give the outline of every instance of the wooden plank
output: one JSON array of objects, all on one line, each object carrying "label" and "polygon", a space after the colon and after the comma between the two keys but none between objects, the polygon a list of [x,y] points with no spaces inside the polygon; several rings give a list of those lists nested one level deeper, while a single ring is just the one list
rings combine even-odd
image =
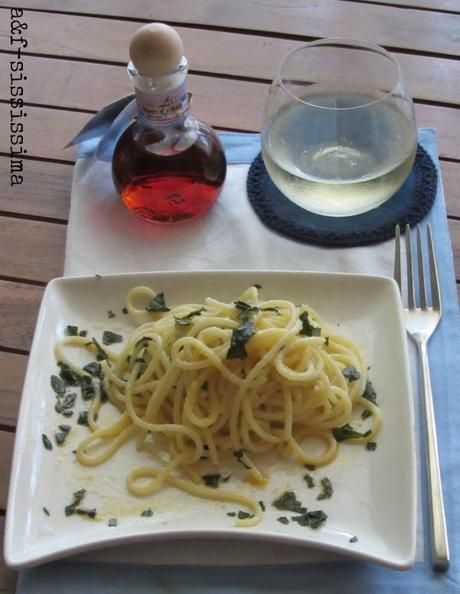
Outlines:
[{"label": "wooden plank", "polygon": [[458,281],[460,281],[460,221],[456,220],[449,220],[448,222],[451,239],[455,270],[455,274]]},{"label": "wooden plank", "polygon": [[[27,16],[28,51],[34,53],[92,60],[102,60],[125,64],[128,60],[128,48],[130,39],[141,23],[111,19],[113,20],[80,16],[30,12]],[[196,71],[247,77],[269,80],[273,78],[276,67],[284,56],[290,51],[301,46],[304,42],[228,32],[179,27],[176,31],[183,37],[190,68]],[[460,96],[460,62],[454,60],[394,53],[400,63],[412,96],[420,99],[458,103]],[[11,49],[8,30],[3,30],[0,34],[0,49],[7,51]],[[31,70],[26,59],[25,65],[27,71]],[[5,62],[12,58],[6,55]],[[55,72],[59,72],[58,64]]]},{"label": "wooden plank", "polygon": [[27,159],[23,160],[23,183],[12,187],[9,185],[10,161],[8,157],[0,157],[0,186],[5,189],[0,193],[0,212],[15,213],[32,216],[47,217],[64,221],[68,218],[70,193],[73,170],[73,166],[69,165],[38,161]]},{"label": "wooden plank", "polygon": [[2,306],[0,310],[0,347],[28,351],[30,348],[35,328],[36,319],[44,290],[42,287],[7,281],[0,281],[0,302]]},{"label": "wooden plank", "polygon": [[[0,555],[0,594],[14,594],[16,590],[17,572],[13,571],[6,567],[3,557],[3,555]],[[5,521],[5,517],[0,517],[0,538],[2,543],[4,541]]]},{"label": "wooden plank", "polygon": [[2,405],[0,408],[0,425],[15,427],[17,419],[19,404],[27,364],[28,356],[0,351],[0,376],[2,379],[0,386],[0,401]]},{"label": "wooden plank", "polygon": [[6,509],[7,498],[8,494],[8,488],[13,450],[14,442],[14,433],[6,431],[0,430],[0,505],[1,509]]},{"label": "wooden plank", "polygon": [[[434,11],[450,11],[460,13],[460,6],[458,0],[371,0],[374,4],[391,5],[398,5],[404,8],[423,8],[430,9]],[[369,0],[356,0],[354,1],[366,3],[370,1]]]},{"label": "wooden plank", "polygon": [[[190,87],[194,95],[193,113],[217,128],[223,128],[250,131],[259,131],[262,124],[263,107],[267,92],[267,84],[217,79],[205,77],[191,77]],[[65,145],[86,123],[92,115],[49,108],[27,107],[27,126],[24,132],[28,155],[70,161],[75,158],[76,148],[62,149]],[[441,156],[453,159],[460,159],[460,145],[458,141],[458,131],[460,123],[460,110],[443,107],[419,104],[415,107],[418,127],[431,126],[438,128]],[[2,102],[0,106],[0,152],[9,153],[9,106]],[[101,84],[101,93],[104,97],[114,92],[105,90]],[[104,103],[98,101],[95,107],[99,109]],[[114,99],[118,95],[114,93],[110,99]],[[80,101],[85,102],[82,92]]]},{"label": "wooden plank", "polygon": [[460,163],[441,161],[441,173],[448,216],[455,216],[460,218]]},{"label": "wooden plank", "polygon": [[[314,37],[341,37],[356,38],[359,23],[359,38],[370,39],[382,45],[412,49],[420,51],[459,55],[458,32],[460,25],[460,16],[409,9],[403,11],[395,7],[334,0],[299,0],[288,3],[281,3],[277,0],[265,0],[264,4],[256,0],[196,0],[190,3],[179,0],[138,0],[134,3],[123,0],[70,0],[63,5],[62,0],[22,0],[21,7],[99,15],[103,15],[161,21],[231,28]],[[0,0],[0,6],[9,7],[8,0]]]},{"label": "wooden plank", "polygon": [[2,276],[38,281],[48,281],[55,277],[62,275],[64,260],[66,229],[64,225],[53,223],[7,217],[0,217],[0,244],[2,248],[0,252],[0,269]]}]

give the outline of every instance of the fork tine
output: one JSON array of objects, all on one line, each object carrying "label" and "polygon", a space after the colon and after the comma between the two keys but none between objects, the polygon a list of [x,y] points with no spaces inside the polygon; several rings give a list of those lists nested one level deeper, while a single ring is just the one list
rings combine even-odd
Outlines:
[{"label": "fork tine", "polygon": [[430,272],[431,287],[432,299],[432,303],[433,309],[441,310],[440,293],[438,275],[434,251],[433,241],[432,236],[431,227],[428,223],[427,228],[427,238],[429,254]]},{"label": "fork tine", "polygon": [[421,240],[420,225],[417,225],[416,233],[417,241],[417,253],[418,267],[419,287],[419,291],[420,305],[421,309],[426,309],[427,305],[424,273],[422,245]]},{"label": "fork tine", "polygon": [[396,224],[395,231],[395,250],[394,273],[394,278],[397,283],[399,287],[400,292],[402,292],[401,281],[401,267],[400,244],[400,226]]},{"label": "fork tine", "polygon": [[411,239],[410,226],[407,224],[405,227],[406,258],[407,262],[407,275],[408,297],[408,305],[409,309],[415,309],[414,288],[413,272],[412,255]]}]

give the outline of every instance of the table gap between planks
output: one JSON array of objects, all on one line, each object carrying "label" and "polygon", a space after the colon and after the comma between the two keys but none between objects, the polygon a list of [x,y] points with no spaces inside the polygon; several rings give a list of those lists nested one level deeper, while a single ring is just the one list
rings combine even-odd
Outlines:
[{"label": "table gap between planks", "polygon": [[[457,199],[460,182],[460,40],[460,3],[456,0],[293,0],[287,3],[266,0],[262,6],[257,0],[167,0],[138,0],[132,3],[121,0],[23,0],[19,3],[28,27],[24,34],[29,44],[23,53],[24,71],[28,78],[23,84],[28,116],[23,124],[27,157],[24,161],[24,183],[10,188],[9,85],[5,81],[0,88],[0,243],[0,371],[2,379],[0,386],[0,514],[5,514],[10,465],[20,394],[40,300],[47,282],[62,273],[67,218],[75,149],[62,148],[101,106],[132,90],[126,74],[127,49],[130,37],[142,23],[158,20],[174,25],[184,39],[191,72],[189,81],[195,113],[221,130],[260,131],[262,110],[269,83],[282,56],[302,43],[323,37],[345,37],[369,39],[391,50],[400,61],[414,99],[418,126],[436,126],[439,136],[441,164],[457,279],[460,284],[460,204]],[[10,3],[0,0],[0,16],[4,25],[0,32],[0,68],[6,74],[14,52],[10,44],[9,17]],[[16,576],[0,562],[0,594],[11,594],[15,588]],[[0,516],[0,530],[3,534],[4,518]]]}]

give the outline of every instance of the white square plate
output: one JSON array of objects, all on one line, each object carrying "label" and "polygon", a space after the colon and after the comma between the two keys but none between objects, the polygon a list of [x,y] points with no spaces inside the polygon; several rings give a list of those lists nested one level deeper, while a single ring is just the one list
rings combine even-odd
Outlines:
[{"label": "white square plate", "polygon": [[[408,568],[414,561],[416,501],[414,419],[402,312],[396,284],[389,278],[345,274],[282,272],[223,271],[219,272],[180,272],[114,275],[57,279],[48,284],[40,310],[21,402],[10,487],[5,543],[5,560],[11,567],[21,568],[92,549],[147,541],[153,546],[172,541],[178,544],[188,539],[212,539],[218,552],[218,543],[244,539],[249,544],[293,545],[308,550],[316,549],[369,560],[398,569]],[[89,336],[100,338],[103,328],[128,334],[130,327],[128,319],[121,313],[126,293],[135,285],[146,285],[165,293],[168,304],[199,302],[209,295],[230,302],[249,286],[257,283],[262,285],[262,298],[283,298],[313,306],[329,326],[358,344],[371,368],[370,374],[383,415],[383,427],[377,439],[378,449],[371,453],[364,448],[343,445],[335,463],[314,473],[317,479],[327,475],[335,486],[332,499],[316,502],[318,489],[307,489],[301,467],[284,461],[272,462],[269,485],[258,490],[245,484],[241,486],[266,503],[266,511],[260,524],[251,528],[235,528],[227,512],[236,510],[232,504],[204,502],[169,487],[154,496],[139,499],[128,494],[124,483],[128,470],[148,461],[147,454],[136,452],[134,445],[129,443],[104,465],[93,468],[81,467],[74,459],[72,450],[87,430],[71,420],[72,430],[65,445],[49,451],[43,447],[41,434],[53,435],[58,424],[66,421],[54,411],[55,397],[50,387],[50,375],[57,372],[52,349],[69,323],[89,330]],[[291,523],[285,525],[276,520],[282,513],[269,505],[279,494],[292,489],[309,509],[324,509],[329,519],[318,531]],[[64,516],[64,507],[71,501],[72,493],[83,487],[88,491],[85,506],[98,508],[98,520]],[[155,511],[151,518],[140,517],[141,511],[149,507]],[[107,519],[118,517],[118,527],[108,527]],[[117,316],[107,320],[107,310],[112,310]],[[171,562],[184,563],[183,558],[171,558]]]}]

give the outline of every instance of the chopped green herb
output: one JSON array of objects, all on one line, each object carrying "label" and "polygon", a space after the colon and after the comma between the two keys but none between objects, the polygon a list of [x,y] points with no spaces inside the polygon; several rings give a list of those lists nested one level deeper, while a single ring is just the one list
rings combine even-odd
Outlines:
[{"label": "chopped green herb", "polygon": [[116,527],[118,524],[118,520],[116,518],[112,518],[108,520],[108,526],[111,527]]},{"label": "chopped green herb", "polygon": [[142,517],[151,517],[153,516],[153,512],[151,508],[146,508],[148,509],[143,510],[141,514]]},{"label": "chopped green herb", "polygon": [[364,398],[371,402],[375,405],[377,406],[377,401],[376,403],[377,395],[372,384],[370,381],[367,381],[365,390],[363,394],[363,398]]},{"label": "chopped green herb", "polygon": [[60,430],[64,433],[68,434],[70,431],[72,426],[64,424],[60,424],[59,427]]},{"label": "chopped green herb", "polygon": [[88,426],[89,426],[89,421],[88,419],[89,411],[85,410],[87,411],[80,411],[78,417],[77,422],[79,425]]},{"label": "chopped green herb", "polygon": [[366,445],[366,449],[370,451],[375,451],[377,448],[377,443],[375,442],[368,442]]},{"label": "chopped green herb", "polygon": [[317,500],[319,500],[328,499],[332,497],[333,491],[333,487],[331,482],[329,478],[327,477],[323,477],[325,478],[321,479],[322,492],[317,496]]},{"label": "chopped green herb", "polygon": [[84,330],[78,330],[78,326],[67,326],[64,332],[68,336],[86,336],[88,331]]},{"label": "chopped green herb", "polygon": [[222,477],[222,482],[226,483],[227,482],[228,482],[231,477],[231,475],[227,475],[226,477]]},{"label": "chopped green herb", "polygon": [[44,446],[47,450],[52,450],[53,448],[51,441],[49,439],[46,434],[42,434],[42,442]]},{"label": "chopped green herb", "polygon": [[254,515],[244,511],[239,510],[237,515],[238,519],[243,520],[241,519],[246,519],[254,517]]},{"label": "chopped green herb", "polygon": [[316,466],[315,465],[305,464],[304,467],[311,471],[315,471],[316,470]]},{"label": "chopped green herb", "polygon": [[96,279],[101,279],[102,277],[101,275],[96,273],[95,276]]},{"label": "chopped green herb", "polygon": [[252,285],[257,289],[259,290],[262,289],[262,285],[258,284],[256,284]]},{"label": "chopped green herb", "polygon": [[315,336],[321,336],[321,328],[314,326],[310,323],[309,314],[306,310],[299,315],[299,319],[302,323],[302,327],[299,333],[301,335],[310,336],[308,337]]},{"label": "chopped green herb", "polygon": [[115,317],[116,317],[116,316],[113,311],[109,310],[108,309],[107,314],[108,318],[111,319]]},{"label": "chopped green herb", "polygon": [[260,501],[258,502],[260,507],[262,510],[262,511],[266,511],[266,509],[265,505],[263,501]]},{"label": "chopped green herb", "polygon": [[83,369],[85,371],[90,375],[94,377],[102,378],[104,375],[100,363],[96,362],[91,362],[84,366]]},{"label": "chopped green herb", "polygon": [[63,416],[67,417],[68,418],[72,416],[73,415],[73,411],[71,410],[66,410],[62,412]]},{"label": "chopped green herb", "polygon": [[306,508],[302,506],[301,502],[297,500],[295,493],[292,491],[285,491],[281,496],[274,500],[272,504],[276,509],[295,512],[300,513],[306,513]]},{"label": "chopped green herb", "polygon": [[316,529],[324,523],[327,519],[327,515],[321,510],[318,510],[310,512],[306,512],[298,516],[292,517],[292,520],[296,522],[301,526],[307,526],[313,529]]},{"label": "chopped green herb", "polygon": [[108,357],[105,351],[96,339],[96,338],[92,337],[92,341],[88,344],[93,344],[96,348],[97,353],[96,356],[97,361],[100,361],[108,359]]},{"label": "chopped green herb", "polygon": [[278,517],[277,520],[278,521],[283,524],[287,525],[289,523],[289,519],[285,516],[280,516],[282,517]]},{"label": "chopped green herb", "polygon": [[100,397],[101,402],[103,403],[107,401],[109,396],[108,395],[107,391],[106,391],[103,379],[101,378],[99,383]]},{"label": "chopped green herb", "polygon": [[366,433],[361,433],[356,431],[347,423],[341,427],[332,429],[332,432],[336,441],[340,442],[349,439],[367,437],[371,431],[367,431]]},{"label": "chopped green herb", "polygon": [[88,400],[92,398],[94,398],[93,397],[95,393],[94,388],[91,377],[89,376],[83,376],[80,380],[81,391],[82,397],[84,400]]},{"label": "chopped green herb", "polygon": [[127,313],[128,315],[128,309],[125,307],[122,308],[122,313],[126,315]]},{"label": "chopped green herb", "polygon": [[367,409],[364,409],[361,415],[361,418],[364,420],[371,416],[372,416],[372,412]]},{"label": "chopped green herb", "polygon": [[119,343],[123,341],[123,339],[122,335],[114,333],[114,332],[107,330],[103,332],[102,342],[106,347],[115,343]]},{"label": "chopped green herb", "polygon": [[250,304],[241,300],[237,300],[233,302],[235,306],[239,311],[239,318],[242,320],[246,320],[250,317],[255,315],[260,311],[270,311],[277,312],[280,310],[275,307],[271,307],[261,308],[257,306],[253,306]]},{"label": "chopped green herb", "polygon": [[45,507],[42,508],[42,509],[45,514],[45,515],[50,516],[50,514],[49,510]]},{"label": "chopped green herb", "polygon": [[235,451],[234,450],[233,454],[236,458],[238,462],[244,466],[244,468],[249,469],[250,469],[250,466],[245,463],[242,459],[245,454],[245,453],[244,449],[240,449]]},{"label": "chopped green herb", "polygon": [[75,510],[76,514],[86,516],[93,519],[97,516],[97,512],[95,508],[90,509],[76,508]]},{"label": "chopped green herb", "polygon": [[206,391],[208,390],[208,381],[206,381],[202,384],[201,389],[201,390]]},{"label": "chopped green herb", "polygon": [[73,493],[72,498],[72,503],[64,507],[65,515],[70,516],[75,514],[86,515],[90,517],[95,517],[96,513],[96,510],[85,510],[77,509],[77,507],[82,501],[86,494],[86,489],[81,489]]},{"label": "chopped green herb", "polygon": [[88,330],[83,330],[79,331],[79,336],[82,337],[86,337],[88,332],[86,331]]},{"label": "chopped green herb", "polygon": [[65,441],[67,437],[68,433],[69,432],[65,432],[61,431],[54,434],[55,440],[58,445],[62,445]]},{"label": "chopped green herb", "polygon": [[236,512],[227,512],[227,516],[231,517],[235,517],[236,516]]},{"label": "chopped green herb", "polygon": [[186,315],[182,317],[178,317],[174,316],[175,323],[182,326],[187,326],[191,325],[193,321],[192,319],[193,317],[201,315],[201,313],[206,310],[205,309],[204,307],[200,308],[200,309],[193,311]]},{"label": "chopped green herb", "polygon": [[243,359],[247,357],[247,353],[245,347],[246,344],[249,340],[256,332],[254,325],[254,321],[252,318],[248,318],[239,326],[232,331],[231,343],[226,356],[227,359]]},{"label": "chopped green herb", "polygon": [[306,482],[309,489],[314,487],[315,486],[315,482],[313,478],[310,474],[306,473],[303,477]]},{"label": "chopped green herb", "polygon": [[223,478],[220,474],[207,474],[202,476],[202,478],[206,486],[212,488],[218,488],[220,480]]},{"label": "chopped green herb", "polygon": [[76,399],[77,395],[74,391],[65,395],[64,398],[58,400],[55,406],[56,412],[64,414],[66,416],[71,416],[68,411],[74,406]]},{"label": "chopped green herb", "polygon": [[241,300],[235,300],[234,303],[235,307],[240,311],[239,316],[240,317],[247,317],[247,315],[251,315],[257,313],[259,310],[259,308]]},{"label": "chopped green herb", "polygon": [[66,386],[63,380],[59,377],[55,375],[51,375],[50,381],[53,391],[59,396],[64,396],[66,390]]},{"label": "chopped green herb", "polygon": [[348,366],[344,368],[343,367],[342,372],[343,376],[347,379],[349,383],[351,383],[361,378],[360,374],[357,370],[357,369],[352,366]]},{"label": "chopped green herb", "polygon": [[86,489],[83,488],[73,493],[71,506],[72,504],[74,507],[80,504],[86,494]]},{"label": "chopped green herb", "polygon": [[358,537],[356,536],[354,536],[349,539],[349,543],[354,543],[358,541]]},{"label": "chopped green herb", "polygon": [[79,381],[79,377],[77,373],[76,373],[66,364],[62,362],[58,362],[57,364],[60,368],[59,375],[63,382],[68,386],[73,386],[78,385]]},{"label": "chopped green herb", "polygon": [[165,305],[165,300],[163,291],[160,293],[156,294],[145,308],[147,311],[154,312],[166,312],[171,310]]}]

